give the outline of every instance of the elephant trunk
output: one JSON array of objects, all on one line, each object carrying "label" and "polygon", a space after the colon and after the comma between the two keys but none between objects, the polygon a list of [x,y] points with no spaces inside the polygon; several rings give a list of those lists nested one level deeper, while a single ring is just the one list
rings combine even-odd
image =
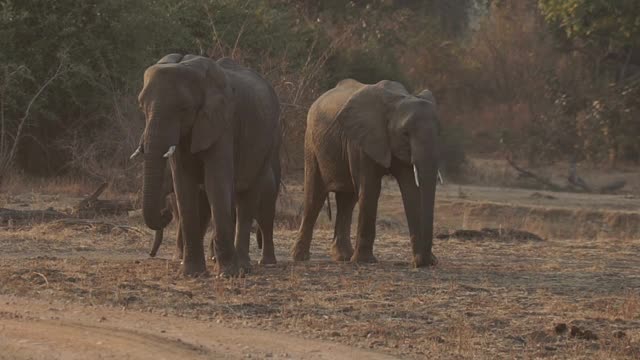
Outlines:
[{"label": "elephant trunk", "polygon": [[435,201],[435,193],[437,177],[437,171],[433,163],[420,166],[419,176],[420,180],[420,192],[421,236],[422,238],[426,256],[430,256],[432,250],[433,236],[434,209]]},{"label": "elephant trunk", "polygon": [[146,153],[145,156],[143,182],[143,217],[146,225],[153,230],[161,230],[168,225],[171,220],[171,216],[170,212],[163,212],[165,198],[163,188],[164,173],[166,164],[166,160],[161,157],[152,159]]},{"label": "elephant trunk", "polygon": [[419,189],[420,205],[420,218],[418,232],[418,242],[416,252],[415,266],[424,266],[430,264],[432,256],[433,234],[434,211],[438,164],[437,163],[437,146],[435,136],[429,136],[430,141],[418,141],[412,142],[412,150],[415,180]]},{"label": "elephant trunk", "polygon": [[143,176],[143,217],[146,225],[153,230],[161,230],[168,225],[171,220],[171,215],[170,211],[162,211],[165,207],[166,188],[165,183],[168,177],[165,172],[167,160],[166,154],[168,149],[178,144],[179,132],[178,123],[169,121],[171,119],[154,116],[151,116],[145,131],[144,171]]}]

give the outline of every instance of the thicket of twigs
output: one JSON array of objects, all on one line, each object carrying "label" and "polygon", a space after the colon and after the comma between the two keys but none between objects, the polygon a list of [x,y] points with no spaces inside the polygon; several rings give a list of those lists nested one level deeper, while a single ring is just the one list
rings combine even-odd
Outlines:
[{"label": "thicket of twigs", "polygon": [[[640,47],[632,37],[619,36],[614,28],[574,29],[565,25],[585,13],[625,20],[616,7],[594,13],[581,11],[583,7],[596,6],[600,0],[580,0],[575,14],[555,1],[528,1],[508,2],[469,0],[388,1],[212,0],[181,1],[175,0],[62,0],[53,2],[6,0],[0,6],[0,158],[0,178],[16,170],[42,176],[70,173],[124,189],[138,188],[141,165],[127,161],[144,125],[136,101],[144,69],[168,52],[196,53],[212,57],[230,56],[260,71],[274,84],[282,102],[285,144],[282,158],[287,170],[300,169],[306,112],[312,101],[342,78],[352,77],[364,82],[395,78],[414,91],[429,87],[437,96],[443,125],[443,167],[452,176],[463,165],[466,152],[504,154],[535,162],[571,158],[615,165],[617,161],[638,161],[640,125],[635,119],[640,111]],[[631,22],[626,30],[630,34],[640,34]],[[640,15],[633,9],[623,9],[623,14]]]}]

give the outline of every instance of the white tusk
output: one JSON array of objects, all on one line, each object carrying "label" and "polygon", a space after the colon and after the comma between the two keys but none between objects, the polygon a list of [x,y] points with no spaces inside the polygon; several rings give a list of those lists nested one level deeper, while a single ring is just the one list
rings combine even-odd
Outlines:
[{"label": "white tusk", "polygon": [[415,165],[413,166],[415,182],[418,188],[419,186],[420,188],[419,180],[418,171],[416,166]]},{"label": "white tusk", "polygon": [[176,147],[175,145],[171,145],[168,150],[163,156],[164,158],[168,158],[172,156],[175,153]]},{"label": "white tusk", "polygon": [[130,156],[130,160],[132,160],[139,156],[142,152],[140,145],[137,149],[136,147],[135,153],[134,151]]},{"label": "white tusk", "polygon": [[443,178],[439,170],[437,172],[437,176],[440,183],[442,186],[444,183]]}]

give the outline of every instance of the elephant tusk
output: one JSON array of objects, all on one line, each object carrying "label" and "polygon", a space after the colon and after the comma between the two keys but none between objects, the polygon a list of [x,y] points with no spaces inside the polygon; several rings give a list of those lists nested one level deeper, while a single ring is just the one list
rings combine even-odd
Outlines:
[{"label": "elephant tusk", "polygon": [[171,145],[168,150],[163,156],[164,158],[168,158],[172,156],[175,153],[176,147],[175,145]]},{"label": "elephant tusk", "polygon": [[413,166],[415,182],[418,188],[419,187],[420,187],[419,181],[418,170],[416,166],[415,165]]},{"label": "elephant tusk", "polygon": [[140,145],[130,156],[130,160],[132,160],[139,156],[142,152]]},{"label": "elephant tusk", "polygon": [[437,176],[440,183],[442,186],[444,183],[443,178],[439,170],[437,172]]}]

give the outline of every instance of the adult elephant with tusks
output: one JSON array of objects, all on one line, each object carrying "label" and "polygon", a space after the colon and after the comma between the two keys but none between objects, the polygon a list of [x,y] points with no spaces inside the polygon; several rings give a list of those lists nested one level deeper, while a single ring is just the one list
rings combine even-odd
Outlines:
[{"label": "adult elephant with tusks", "polygon": [[[182,270],[185,275],[198,275],[206,272],[199,202],[199,185],[203,184],[215,228],[215,240],[216,272],[221,275],[237,275],[241,268],[245,273],[250,269],[249,238],[252,220],[256,219],[264,237],[272,239],[276,191],[269,191],[267,200],[263,195],[265,188],[277,189],[279,174],[274,174],[272,163],[278,160],[281,135],[278,98],[270,84],[257,73],[227,58],[216,60],[194,55],[169,54],[145,71],[143,88],[139,95],[139,102],[146,119],[142,147],[138,149],[144,156],[143,195],[143,215],[146,225],[153,230],[161,230],[171,220],[164,209],[163,175],[167,161],[170,163],[184,246]],[[276,262],[272,248],[271,253],[263,257],[263,262]]]},{"label": "adult elephant with tusks", "polygon": [[[413,266],[418,267],[436,265],[436,258],[432,252],[434,201],[438,168],[438,122],[435,99],[430,91],[426,90],[414,96],[409,93],[401,83],[385,80],[369,86],[348,78],[340,82],[313,103],[308,113],[305,142],[304,209],[297,241],[292,252],[295,261],[309,260],[313,228],[327,192],[335,192],[337,210],[332,255],[335,261],[376,262],[373,252],[378,201],[382,176],[389,174],[397,179],[400,189],[408,223],[413,255]],[[359,209],[355,251],[351,245],[350,236],[352,212],[357,202]]]}]

